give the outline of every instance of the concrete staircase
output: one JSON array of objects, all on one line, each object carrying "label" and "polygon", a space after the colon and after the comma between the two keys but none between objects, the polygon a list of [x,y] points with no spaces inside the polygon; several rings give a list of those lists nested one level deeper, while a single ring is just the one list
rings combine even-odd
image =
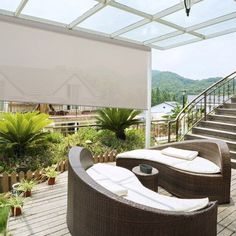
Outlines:
[{"label": "concrete staircase", "polygon": [[195,139],[204,139],[208,138],[221,140],[226,142],[228,144],[230,151],[232,168],[236,168],[236,98],[231,98],[231,101],[228,102],[224,104],[218,108],[214,111],[214,114],[209,114],[206,121],[200,121],[197,126],[195,126],[192,130],[192,134],[187,134],[185,137],[186,140]]}]

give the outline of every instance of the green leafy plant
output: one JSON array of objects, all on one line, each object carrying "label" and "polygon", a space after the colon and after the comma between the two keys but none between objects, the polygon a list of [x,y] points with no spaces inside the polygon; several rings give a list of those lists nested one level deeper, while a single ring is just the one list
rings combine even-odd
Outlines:
[{"label": "green leafy plant", "polygon": [[129,126],[137,124],[139,123],[139,119],[135,118],[139,113],[140,115],[140,111],[135,110],[131,109],[108,108],[107,108],[106,108],[98,110],[99,117],[96,117],[97,121],[98,126],[99,124],[100,129],[106,129],[111,131],[115,133],[115,134],[118,139],[125,140],[126,138],[125,129],[131,127]]},{"label": "green leafy plant", "polygon": [[9,207],[10,206],[16,208],[22,208],[24,203],[24,198],[23,198],[19,196],[13,196],[15,195],[11,196],[8,200]]},{"label": "green leafy plant", "polygon": [[31,191],[34,187],[36,185],[36,181],[32,180],[27,180],[23,179],[19,184],[19,186],[17,188],[18,191],[26,192],[27,191]]},{"label": "green leafy plant", "polygon": [[16,196],[12,195],[8,200],[8,204],[11,208],[12,214],[13,216],[17,216],[22,214],[22,209],[24,202],[24,198],[20,197],[21,196]]},{"label": "green leafy plant", "polygon": [[48,115],[44,114],[40,114],[33,112],[23,114],[19,113],[14,114],[10,113],[4,113],[1,118],[0,123],[0,144],[3,148],[7,148],[12,150],[15,156],[19,158],[24,156],[27,148],[41,141],[45,138],[46,132],[43,132],[43,128],[52,122],[48,119]]},{"label": "green leafy plant", "polygon": [[0,235],[7,235],[7,224],[9,213],[9,207],[7,206],[3,207],[0,207]]},{"label": "green leafy plant", "polygon": [[49,178],[56,178],[58,175],[60,173],[55,170],[55,167],[47,167],[44,172],[44,175]]}]

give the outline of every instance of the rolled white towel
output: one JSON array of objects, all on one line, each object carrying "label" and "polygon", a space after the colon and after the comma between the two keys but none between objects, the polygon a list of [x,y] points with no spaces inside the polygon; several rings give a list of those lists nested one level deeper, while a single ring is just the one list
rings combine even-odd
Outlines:
[{"label": "rolled white towel", "polygon": [[172,156],[173,157],[182,159],[191,161],[192,160],[198,156],[198,152],[197,151],[193,151],[182,149],[170,147],[169,147],[167,148],[166,148],[162,150],[161,149],[161,153],[168,156]]}]

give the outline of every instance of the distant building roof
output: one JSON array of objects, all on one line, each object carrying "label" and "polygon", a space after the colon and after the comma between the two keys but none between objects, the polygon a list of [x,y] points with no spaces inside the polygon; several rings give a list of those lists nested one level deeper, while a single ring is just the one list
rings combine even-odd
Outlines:
[{"label": "distant building roof", "polygon": [[[156,105],[151,108],[151,114],[152,120],[163,119],[164,114],[165,115],[169,115],[173,112],[171,112],[173,108],[175,108],[178,104],[177,102],[169,101],[165,102],[164,102],[160,104]],[[145,112],[144,112],[139,115],[139,118],[144,119],[145,119]]]}]

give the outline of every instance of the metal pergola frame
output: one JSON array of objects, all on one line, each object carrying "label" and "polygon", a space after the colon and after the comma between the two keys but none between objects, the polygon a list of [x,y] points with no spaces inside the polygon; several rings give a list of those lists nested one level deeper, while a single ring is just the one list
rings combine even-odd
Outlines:
[{"label": "metal pergola frame", "polygon": [[[216,33],[205,35],[195,31],[224,22],[232,19],[236,19],[236,12],[234,12],[194,25],[190,27],[185,28],[176,24],[163,19],[162,18],[183,9],[185,7],[181,2],[175,5],[161,11],[153,15],[147,13],[128,6],[124,5],[113,0],[94,0],[99,2],[92,8],[77,18],[67,25],[62,23],[57,22],[32,16],[24,15],[22,13],[23,10],[29,1],[30,0],[21,0],[21,1],[15,12],[8,11],[4,10],[0,10],[0,14],[5,15],[42,22],[48,24],[60,26],[71,30],[85,32],[106,37],[111,39],[115,39],[119,40],[147,46],[156,49],[161,50],[165,50],[177,47],[196,42],[213,38],[232,33],[236,32],[236,26],[230,29],[224,29]],[[101,10],[107,6],[110,6],[123,11],[134,14],[143,18],[137,22],[136,22],[109,34],[80,27],[78,25]],[[169,27],[171,27],[174,31],[157,37],[151,38],[142,42],[121,37],[122,34],[129,32],[138,28],[146,25],[152,22],[157,22]],[[174,37],[185,34],[186,33],[195,37],[194,39],[188,40],[181,42],[175,43],[168,46],[161,47],[154,44],[169,39],[174,39]],[[195,4],[200,2],[204,0],[195,0],[194,2]]]},{"label": "metal pergola frame", "polygon": [[[22,12],[29,1],[30,0],[21,0],[20,3],[14,12],[0,9],[0,18],[10,17],[11,20],[25,23],[28,19],[30,24],[39,22],[39,24],[43,23],[45,28],[56,28],[54,29],[74,34],[84,34],[84,38],[87,34],[94,37],[105,39],[111,43],[119,42],[129,47],[141,47],[163,50],[174,48],[188,44],[213,38],[236,32],[236,26],[229,29],[223,29],[215,33],[205,35],[196,31],[198,30],[207,28],[229,20],[236,19],[236,11],[206,21],[186,28],[172,22],[163,19],[163,17],[170,15],[183,9],[185,7],[181,2],[157,13],[153,15],[119,3],[114,0],[93,0],[98,2],[91,8],[83,14],[74,19],[70,24],[65,24],[58,22],[32,16],[22,14]],[[144,18],[138,21],[109,34],[80,27],[79,24],[108,6],[113,7],[128,13]],[[152,22],[156,22],[165,26],[171,27],[174,31],[163,35],[154,37],[144,41],[137,41],[122,37],[122,34],[127,33],[146,25]],[[148,62],[147,89],[148,89],[147,100],[146,123],[146,147],[150,146],[151,116],[151,78],[152,80],[151,71],[152,71],[151,64],[151,53]],[[177,42],[167,46],[159,46],[155,44],[159,42],[164,42],[169,39],[174,39],[179,36],[187,34],[196,38],[180,42]],[[195,4],[202,2],[204,0],[194,0]]]}]

